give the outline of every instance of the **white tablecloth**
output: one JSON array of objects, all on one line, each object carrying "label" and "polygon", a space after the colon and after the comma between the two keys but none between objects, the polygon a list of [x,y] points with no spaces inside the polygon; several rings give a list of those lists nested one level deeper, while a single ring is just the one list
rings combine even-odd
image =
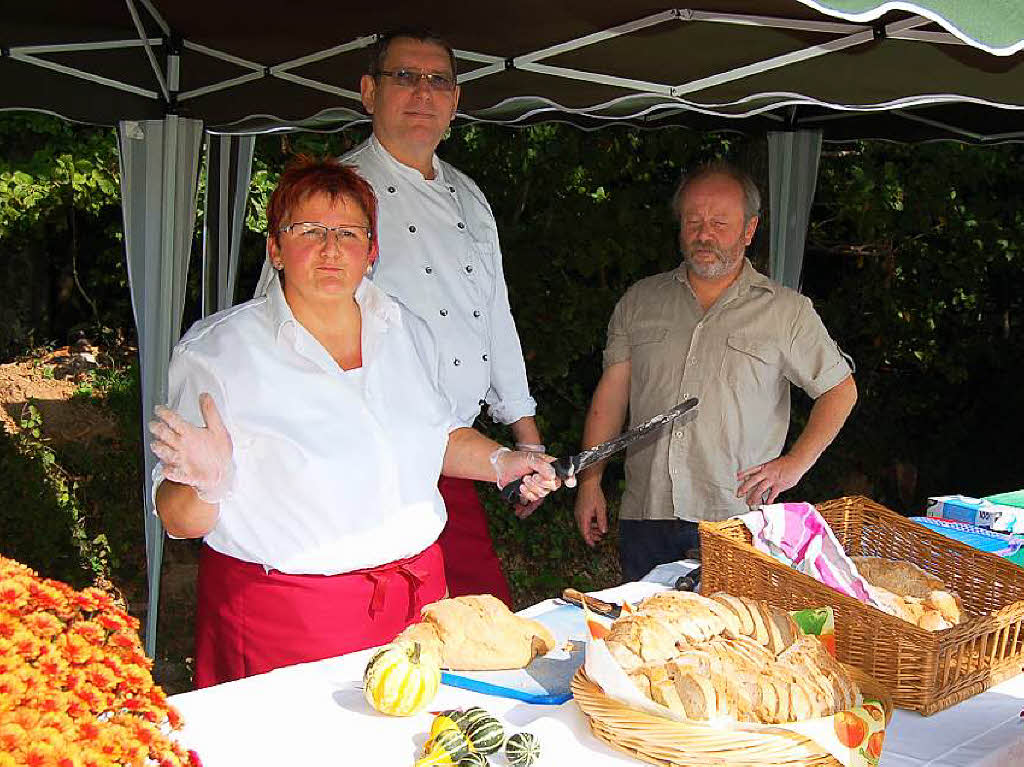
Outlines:
[{"label": "white tablecloth", "polygon": [[[314,663],[293,666],[250,678],[172,697],[171,702],[184,716],[186,724],[179,740],[199,753],[205,767],[300,765],[304,767],[351,765],[411,765],[420,754],[432,719],[428,712],[406,718],[386,717],[371,710],[362,695],[361,678],[370,650]],[[1024,721],[1019,716],[1024,703],[1024,674],[952,708],[927,718],[897,710],[887,732],[881,767],[1007,767],[1024,764]],[[524,729],[537,735],[542,745],[541,767],[562,765],[604,767],[640,764],[605,745],[591,734],[585,717],[573,701],[559,706],[540,706],[443,686],[429,708],[433,710],[481,705],[505,721],[507,733]],[[662,587],[649,583],[631,583],[597,594],[612,601],[635,600]],[[528,616],[551,607],[546,601],[523,612]]]}]

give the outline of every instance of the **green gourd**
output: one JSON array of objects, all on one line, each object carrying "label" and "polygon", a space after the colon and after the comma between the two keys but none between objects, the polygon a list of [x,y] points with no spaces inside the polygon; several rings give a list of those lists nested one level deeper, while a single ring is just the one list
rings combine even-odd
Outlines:
[{"label": "green gourd", "polygon": [[460,715],[452,717],[463,731],[466,732],[478,721],[485,718],[494,718],[491,713],[480,707],[474,706],[462,711]]},{"label": "green gourd", "polygon": [[519,732],[509,737],[505,747],[505,754],[510,767],[531,767],[540,759],[540,744],[538,740],[533,734],[526,732]]},{"label": "green gourd", "polygon": [[462,732],[456,729],[447,729],[441,731],[430,741],[426,745],[426,755],[417,762],[417,767],[425,767],[436,764],[456,764],[470,754],[471,748],[470,743]]},{"label": "green gourd", "polygon": [[489,715],[478,719],[466,730],[466,735],[475,750],[484,754],[492,754],[499,751],[504,741],[504,728],[498,719]]},{"label": "green gourd", "polygon": [[488,767],[489,763],[486,757],[481,752],[471,752],[469,755],[458,762],[458,767]]}]

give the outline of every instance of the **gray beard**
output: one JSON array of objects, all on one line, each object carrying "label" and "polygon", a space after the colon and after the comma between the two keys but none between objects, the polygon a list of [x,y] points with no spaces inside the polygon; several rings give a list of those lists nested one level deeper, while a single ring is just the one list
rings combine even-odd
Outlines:
[{"label": "gray beard", "polygon": [[716,251],[716,259],[712,262],[695,262],[684,248],[683,253],[684,262],[689,270],[702,279],[709,280],[716,280],[730,275],[734,271],[742,256],[741,252],[737,257],[730,259],[727,253]]}]

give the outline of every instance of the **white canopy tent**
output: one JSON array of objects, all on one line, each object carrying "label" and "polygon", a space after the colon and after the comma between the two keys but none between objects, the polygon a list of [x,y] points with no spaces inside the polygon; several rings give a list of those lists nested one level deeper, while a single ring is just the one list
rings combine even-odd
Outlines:
[{"label": "white canopy tent", "polygon": [[[255,132],[301,129],[335,129],[364,120],[355,88],[376,31],[416,22],[440,28],[455,45],[464,92],[459,119],[518,125],[560,119],[590,130],[613,122],[769,133],[772,275],[798,288],[821,141],[881,137],[909,140],[954,139],[983,143],[1024,139],[1024,9],[1012,0],[901,2],[771,0],[702,3],[700,10],[618,0],[597,4],[580,0],[532,0],[489,9],[451,2],[358,9],[331,6],[286,14],[270,2],[198,2],[42,0],[10,10],[0,48],[0,109],[37,109],[84,121],[119,125],[127,258],[140,346],[143,413],[165,400],[168,357],[180,331],[188,257],[195,214],[201,144],[205,135],[208,168],[203,267],[203,314],[232,305]],[[146,628],[146,651],[155,653],[163,531],[152,510],[150,473],[153,463],[146,434],[145,520],[150,594]]]}]

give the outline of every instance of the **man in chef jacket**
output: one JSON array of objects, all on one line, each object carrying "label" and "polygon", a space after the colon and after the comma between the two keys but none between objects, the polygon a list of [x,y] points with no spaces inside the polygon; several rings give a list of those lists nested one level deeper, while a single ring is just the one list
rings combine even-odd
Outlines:
[{"label": "man in chef jacket", "polygon": [[[382,35],[375,47],[368,74],[361,78],[362,102],[372,118],[373,136],[344,157],[371,183],[378,197],[380,254],[371,279],[424,319],[433,331],[440,351],[440,379],[446,394],[455,401],[460,425],[471,426],[485,404],[493,420],[510,425],[519,450],[544,450],[534,418],[536,404],[529,392],[521,346],[509,305],[496,224],[487,199],[472,180],[434,154],[456,112],[459,97],[454,52],[444,40],[425,30],[403,30]],[[450,595],[490,593],[511,604],[508,586],[491,542],[483,509],[472,481],[442,477],[438,485],[447,506],[448,523],[439,540],[445,559]],[[523,517],[534,509],[521,506],[516,512]]]}]

